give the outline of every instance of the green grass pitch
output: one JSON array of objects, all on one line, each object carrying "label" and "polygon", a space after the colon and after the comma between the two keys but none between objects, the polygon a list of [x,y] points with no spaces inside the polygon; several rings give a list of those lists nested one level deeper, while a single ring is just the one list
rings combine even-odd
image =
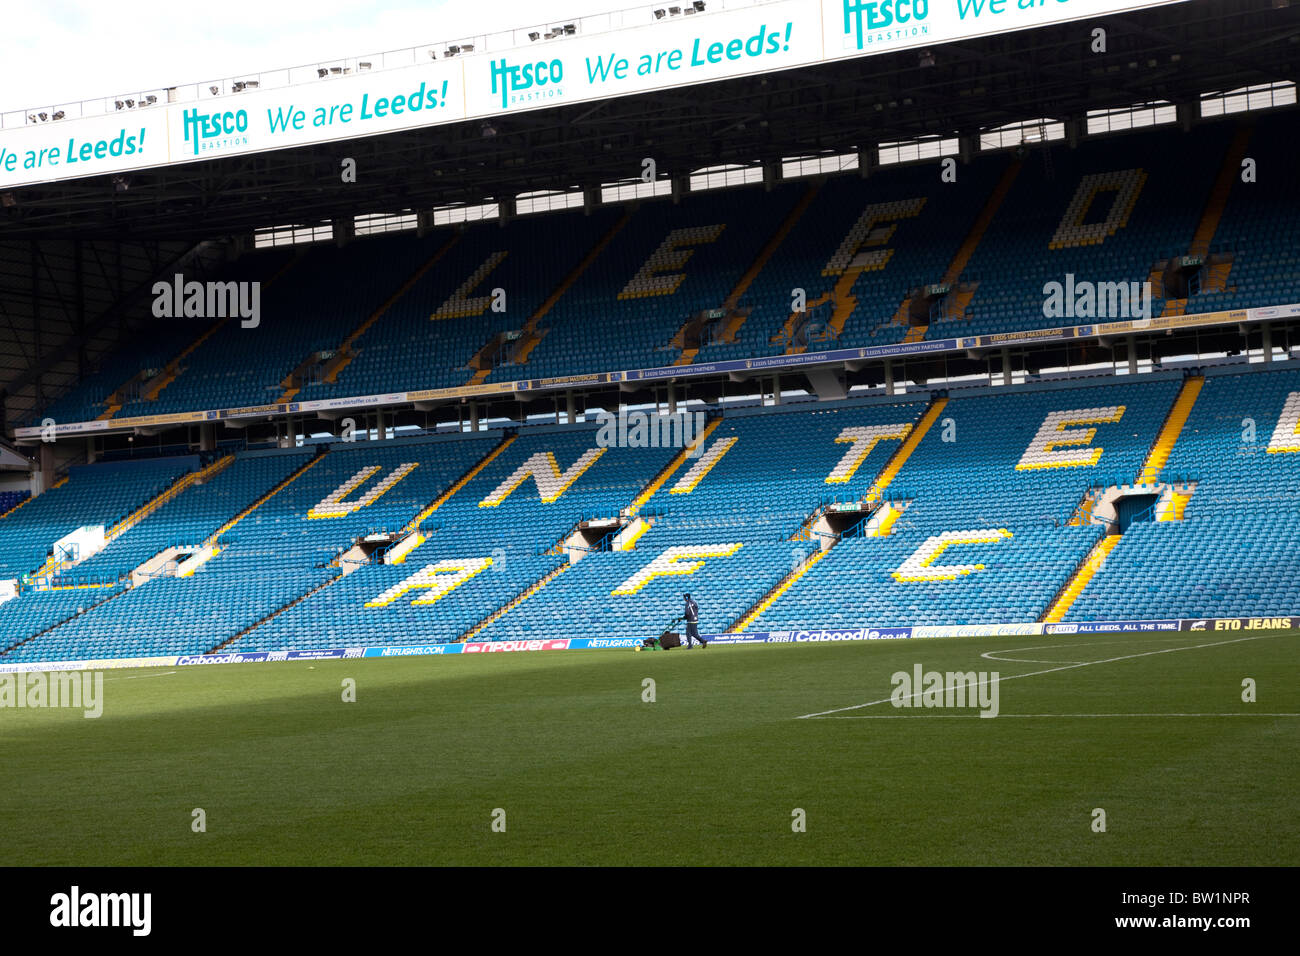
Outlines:
[{"label": "green grass pitch", "polygon": [[[603,650],[239,665],[105,672],[103,717],[67,710],[0,709],[0,739],[6,778],[0,802],[0,865],[293,864],[791,864],[1293,865],[1300,861],[1300,660],[1295,632],[1237,632],[891,641],[828,645],[719,646],[662,653]],[[896,709],[888,702],[821,717],[804,716],[889,698],[893,672],[924,670],[999,672],[1000,716],[981,720],[975,711]],[[1241,700],[1246,677],[1257,682],[1257,702]],[[356,681],[356,703],[342,701],[344,679]],[[1093,832],[1094,808],[1106,811],[1106,832]],[[206,833],[191,829],[196,807],[206,813]],[[806,813],[805,833],[791,828],[796,807]],[[643,701],[644,678],[655,680],[655,702]],[[505,810],[504,833],[491,828],[495,809]]]}]

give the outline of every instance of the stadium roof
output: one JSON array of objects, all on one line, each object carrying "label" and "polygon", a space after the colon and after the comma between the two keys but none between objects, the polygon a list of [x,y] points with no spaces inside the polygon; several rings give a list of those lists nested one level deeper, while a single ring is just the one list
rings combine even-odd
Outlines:
[{"label": "stadium roof", "polygon": [[[476,121],[130,173],[126,192],[104,176],[10,190],[13,204],[0,213],[0,238],[204,239],[245,232],[260,226],[487,201],[531,190],[591,186],[634,177],[644,157],[653,155],[661,173],[682,174],[702,166],[775,160],[820,150],[837,151],[926,136],[964,134],[1034,118],[1083,119],[1089,110],[1156,101],[1196,102],[1203,93],[1296,78],[1300,54],[1300,9],[1282,0],[1195,0],[1187,3],[935,46],[931,67],[915,49],[695,86],[507,115],[491,121],[492,136]],[[339,160],[353,156],[362,172],[355,185],[340,182]],[[1091,30],[1099,25],[1106,29],[1106,53],[1093,53]]]},{"label": "stadium roof", "polygon": [[[475,121],[129,173],[123,182],[106,175],[6,190],[0,194],[0,385],[11,422],[38,408],[37,383],[49,394],[61,391],[121,338],[152,277],[185,256],[219,258],[219,249],[206,241],[250,235],[256,228],[495,201],[529,191],[596,186],[635,178],[646,155],[654,157],[661,175],[681,176],[701,167],[764,162],[938,136],[972,136],[999,126],[1044,118],[1082,124],[1089,111],[1158,101],[1194,105],[1205,94],[1297,78],[1300,61],[1300,7],[1283,0],[1197,0],[1187,3],[964,41],[601,101],[517,113],[493,120],[491,134]],[[338,163],[347,155],[359,164],[356,183],[342,183]],[[1093,52],[1092,29],[1106,29],[1106,52]]]}]

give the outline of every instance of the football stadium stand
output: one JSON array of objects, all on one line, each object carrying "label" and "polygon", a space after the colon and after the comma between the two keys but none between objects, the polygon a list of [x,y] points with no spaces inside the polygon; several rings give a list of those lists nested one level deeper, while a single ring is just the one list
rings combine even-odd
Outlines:
[{"label": "football stadium stand", "polygon": [[[698,599],[705,633],[878,626],[1054,623],[1300,613],[1300,374],[1294,355],[1266,348],[1265,363],[1234,353],[1163,368],[1155,361],[1041,377],[1034,369],[931,386],[921,378],[781,402],[692,400],[662,435],[654,417],[646,440],[612,439],[603,419],[546,423],[494,420],[452,433],[430,424],[421,434],[312,443],[181,445],[175,454],[119,449],[93,464],[70,464],[44,493],[0,492],[0,663],[657,634],[677,613],[686,590]],[[46,406],[37,421],[86,422],[299,402],[466,386],[505,387],[531,379],[678,366],[1047,329],[1075,321],[1044,313],[1045,285],[1077,275],[1095,283],[1151,283],[1152,318],[1300,302],[1300,186],[1293,175],[1238,176],[1246,154],[1264,170],[1290,169],[1292,115],[1092,138],[1047,152],[975,151],[948,182],[931,163],[717,190],[424,232],[247,254],[224,277],[262,279],[261,324],[255,336],[239,320],[155,323]]]},{"label": "football stadium stand", "polygon": [[[612,445],[594,423],[538,426],[217,456],[206,464],[191,456],[79,466],[65,483],[0,519],[5,572],[26,582],[19,596],[0,606],[0,645],[8,661],[415,644],[656,633],[677,611],[682,591],[697,595],[705,630],[1144,619],[1220,614],[1289,614],[1300,596],[1289,572],[1300,558],[1300,372],[1292,368],[1236,365],[1205,370],[963,389],[779,406],[709,409],[707,426],[685,448]],[[57,555],[52,542],[92,520],[114,530],[105,547],[83,560]]]},{"label": "football stadium stand", "polygon": [[1152,314],[1173,315],[1292,302],[1300,297],[1300,189],[1291,176],[1264,176],[1249,184],[1234,175],[1247,148],[1257,164],[1281,168],[1289,162],[1291,117],[1270,117],[1234,124],[1126,133],[1023,159],[998,151],[976,156],[946,183],[927,165],[879,169],[866,179],[852,175],[688,194],[679,202],[659,200],[471,225],[423,236],[384,236],[336,246],[313,246],[291,258],[281,248],[248,255],[231,274],[264,278],[263,326],[251,337],[234,318],[184,331],[185,322],[156,323],[72,391],[50,404],[43,416],[61,422],[181,412],[715,361],[1058,326],[1063,319],[1043,316],[1044,284],[1076,275],[1097,283],[1152,281]]}]

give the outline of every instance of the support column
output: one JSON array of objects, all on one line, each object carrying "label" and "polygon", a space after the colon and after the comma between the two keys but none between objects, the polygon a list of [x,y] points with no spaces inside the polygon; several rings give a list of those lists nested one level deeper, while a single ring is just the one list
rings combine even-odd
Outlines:
[{"label": "support column", "polygon": [[213,424],[209,423],[202,423],[199,428],[199,450],[203,452],[215,451],[215,428]]},{"label": "support column", "polygon": [[885,394],[891,396],[895,394],[895,388],[894,365],[893,360],[886,360],[884,364],[884,382]]},{"label": "support column", "polygon": [[773,405],[781,405],[781,383],[779,374],[773,377]]},{"label": "support column", "polygon": [[862,146],[857,149],[859,161],[859,173],[862,179],[869,178],[872,172],[875,161],[875,146]]},{"label": "support column", "polygon": [[1271,326],[1266,323],[1261,326],[1263,354],[1263,362],[1270,363],[1273,357],[1272,354],[1273,349],[1272,344]]},{"label": "support column", "polygon": [[1138,360],[1136,352],[1136,338],[1133,334],[1126,338],[1126,347],[1128,359],[1128,366],[1129,374],[1137,374],[1138,370]]},{"label": "support column", "polygon": [[86,440],[86,460],[87,464],[94,464],[97,458],[95,444],[95,439],[89,436]]},{"label": "support column", "polygon": [[576,423],[576,397],[573,391],[569,390],[566,394],[566,419],[568,424],[572,424]]},{"label": "support column", "polygon": [[48,490],[54,484],[55,466],[54,447],[53,443],[42,442],[38,456],[38,468],[33,474],[31,493],[32,497],[36,497]]},{"label": "support column", "polygon": [[1001,352],[1002,374],[1002,385],[1008,385],[1012,384],[1012,376],[1010,362],[1010,353],[1009,348],[1003,348]]},{"label": "support column", "polygon": [[476,432],[480,430],[480,426],[479,409],[477,403],[471,403],[469,407],[470,415],[470,430]]},{"label": "support column", "polygon": [[677,411],[677,401],[675,384],[669,383],[667,387],[667,406],[669,415],[675,415]]}]

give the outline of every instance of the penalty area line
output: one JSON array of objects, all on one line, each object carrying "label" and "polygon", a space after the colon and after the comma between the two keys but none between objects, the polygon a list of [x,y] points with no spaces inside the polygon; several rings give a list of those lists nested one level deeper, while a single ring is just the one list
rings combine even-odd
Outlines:
[{"label": "penalty area line", "polygon": [[[1078,668],[1194,649],[1213,647],[1282,636],[1281,634],[1260,634],[1222,641],[1162,649],[1092,661],[1073,663],[1051,668],[1003,677],[999,676],[994,680],[983,679],[963,686],[972,687],[1059,672]],[[793,719],[807,719],[818,718],[887,703],[895,699],[891,696],[877,700],[798,716]],[[917,691],[903,699],[922,697],[924,691]]]},{"label": "penalty area line", "polygon": [[[1052,718],[1075,719],[1111,718],[1221,718],[1244,717],[1267,718],[1300,718],[1300,713],[1242,713],[1130,713],[1018,714],[998,713],[997,718]],[[817,719],[858,719],[873,720],[896,719],[932,719],[937,718],[970,719],[971,714],[906,714],[864,715],[846,714],[842,715],[829,715]]]}]

